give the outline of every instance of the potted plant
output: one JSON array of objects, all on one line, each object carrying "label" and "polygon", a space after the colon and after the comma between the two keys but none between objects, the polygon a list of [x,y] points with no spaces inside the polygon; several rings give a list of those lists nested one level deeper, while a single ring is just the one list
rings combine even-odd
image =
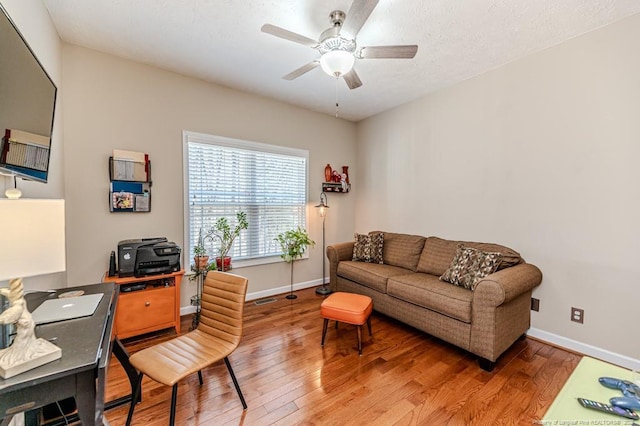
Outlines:
[{"label": "potted plant", "polygon": [[[208,271],[217,270],[216,261],[208,262],[201,264],[195,264],[191,265],[191,270],[193,273],[189,275],[188,280],[193,281],[197,280],[200,276],[205,277]],[[200,256],[203,258],[207,258],[208,261],[209,256]]]},{"label": "potted plant", "polygon": [[315,242],[311,240],[305,229],[298,227],[297,229],[289,230],[279,234],[275,239],[279,243],[282,250],[281,258],[291,264],[290,283],[291,287],[290,294],[285,297],[288,299],[294,299],[298,297],[293,294],[293,262],[297,259],[303,256],[308,246],[314,246]]},{"label": "potted plant", "polygon": [[209,257],[206,250],[204,246],[204,239],[202,235],[202,229],[200,229],[199,234],[198,241],[196,245],[193,250],[194,252],[194,267],[191,269],[197,272],[197,271],[201,271],[207,269]]},{"label": "potted plant", "polygon": [[219,217],[216,221],[205,238],[216,238],[220,240],[220,245],[219,254],[216,260],[217,269],[223,271],[231,270],[231,259],[228,255],[236,238],[242,230],[246,230],[248,227],[248,222],[246,213],[240,210],[236,215],[236,225],[232,228],[227,217]]}]

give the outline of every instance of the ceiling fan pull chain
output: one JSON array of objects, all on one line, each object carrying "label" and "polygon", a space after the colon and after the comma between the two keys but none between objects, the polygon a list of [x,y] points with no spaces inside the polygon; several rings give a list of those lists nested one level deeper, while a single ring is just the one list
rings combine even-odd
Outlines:
[{"label": "ceiling fan pull chain", "polygon": [[335,80],[335,100],[336,98],[335,107],[336,105],[335,117],[338,118],[339,107],[338,98],[338,83],[339,77],[336,77]]}]

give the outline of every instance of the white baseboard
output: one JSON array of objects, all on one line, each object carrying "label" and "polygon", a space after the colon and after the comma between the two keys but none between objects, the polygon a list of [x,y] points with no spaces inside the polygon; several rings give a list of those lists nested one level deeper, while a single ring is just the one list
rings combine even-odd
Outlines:
[{"label": "white baseboard", "polygon": [[640,370],[640,360],[616,353],[597,347],[535,328],[531,328],[527,331],[527,335],[545,342],[585,355],[633,370]]},{"label": "white baseboard", "polygon": [[184,306],[180,308],[180,316],[182,316],[196,312],[196,307],[194,306]]},{"label": "white baseboard", "polygon": [[[291,288],[290,284],[285,286],[278,287],[251,293],[247,293],[246,301],[250,301],[282,294],[290,292]],[[315,280],[299,283],[293,285],[293,290],[296,291],[321,285],[323,280],[317,279]],[[196,312],[196,306],[184,306],[180,308],[180,316]]]}]

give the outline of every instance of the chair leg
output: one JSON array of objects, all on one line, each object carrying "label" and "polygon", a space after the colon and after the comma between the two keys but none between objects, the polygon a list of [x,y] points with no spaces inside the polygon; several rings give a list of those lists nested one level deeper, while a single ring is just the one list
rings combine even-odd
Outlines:
[{"label": "chair leg", "polygon": [[356,327],[357,331],[358,347],[359,355],[362,355],[362,351],[361,332],[361,325],[357,325]]},{"label": "chair leg", "polygon": [[171,404],[170,419],[170,426],[174,426],[175,422],[175,417],[176,407],[177,397],[178,383],[177,383],[173,385],[172,390]]},{"label": "chair leg", "polygon": [[198,375],[200,386],[204,385],[203,384],[203,379],[201,370],[198,371]]},{"label": "chair leg", "polygon": [[135,406],[140,399],[141,391],[141,385],[143,377],[143,373],[141,371],[138,375],[137,382],[133,391],[132,399],[131,400],[131,404],[127,418],[126,426],[130,426]]},{"label": "chair leg", "polygon": [[247,405],[240,388],[230,363],[227,356],[226,358],[225,356],[224,360],[231,377],[239,397],[243,406],[243,409],[247,410]]},{"label": "chair leg", "polygon": [[323,324],[323,329],[322,334],[321,345],[323,348],[324,344],[327,331],[328,325],[329,320],[325,318]]}]

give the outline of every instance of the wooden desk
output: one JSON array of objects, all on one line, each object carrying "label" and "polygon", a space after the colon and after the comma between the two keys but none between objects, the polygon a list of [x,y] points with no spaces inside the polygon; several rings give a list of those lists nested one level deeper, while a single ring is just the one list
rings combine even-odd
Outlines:
[{"label": "wooden desk", "polygon": [[[113,282],[121,288],[115,320],[115,333],[118,338],[122,339],[172,327],[176,329],[176,334],[180,334],[180,286],[184,270],[176,272],[142,277],[113,277],[103,276],[103,282]],[[143,285],[145,289],[126,292],[126,286]]]},{"label": "wooden desk", "polygon": [[[10,419],[15,414],[27,411],[32,414],[25,419],[28,426],[36,420],[34,414],[36,409],[45,405],[71,397],[75,398],[78,409],[78,414],[84,426],[103,425],[104,389],[106,382],[106,372],[111,352],[113,318],[116,307],[119,288],[112,283],[58,289],[59,293],[74,290],[84,290],[85,294],[105,293],[93,316],[40,325],[36,327],[36,336],[52,341],[62,349],[62,358],[5,380],[0,378],[0,418]],[[32,311],[46,299],[56,297],[57,293],[38,292],[26,296],[28,309]]]}]

